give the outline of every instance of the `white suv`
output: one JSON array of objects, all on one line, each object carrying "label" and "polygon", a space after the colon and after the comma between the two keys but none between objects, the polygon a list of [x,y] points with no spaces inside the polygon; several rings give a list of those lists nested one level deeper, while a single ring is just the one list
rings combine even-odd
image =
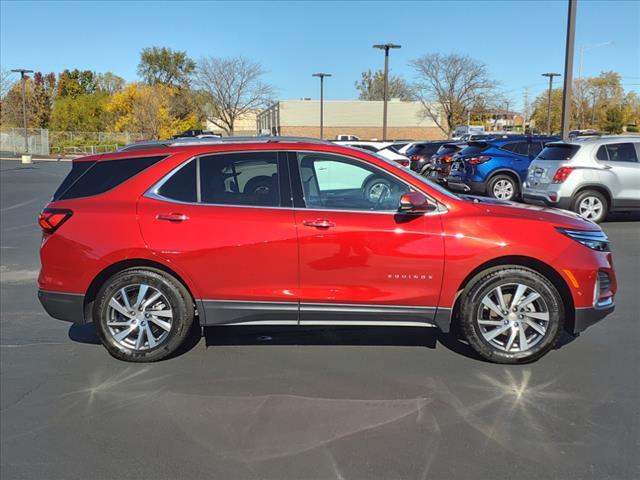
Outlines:
[{"label": "white suv", "polygon": [[596,222],[603,221],[608,212],[640,210],[640,136],[624,135],[580,138],[566,143],[562,142],[548,143],[530,165],[523,190],[524,202],[546,205],[574,211],[584,218]]}]

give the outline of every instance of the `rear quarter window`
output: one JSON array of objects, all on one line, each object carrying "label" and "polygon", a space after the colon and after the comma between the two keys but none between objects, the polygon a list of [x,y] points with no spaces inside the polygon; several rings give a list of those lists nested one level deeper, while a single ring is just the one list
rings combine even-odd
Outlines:
[{"label": "rear quarter window", "polygon": [[[58,200],[63,200],[98,195],[116,187],[167,156],[155,156],[153,157],[146,157],[90,162],[91,166],[87,167],[80,175],[68,182],[66,178],[56,193],[59,197],[54,199]],[[62,189],[66,182],[68,187],[62,191]],[[74,168],[68,177],[74,175]],[[85,162],[77,162],[80,164]]]}]

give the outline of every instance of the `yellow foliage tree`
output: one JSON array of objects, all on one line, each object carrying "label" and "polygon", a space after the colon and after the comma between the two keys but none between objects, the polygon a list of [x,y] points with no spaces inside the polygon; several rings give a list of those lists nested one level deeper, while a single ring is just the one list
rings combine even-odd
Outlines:
[{"label": "yellow foliage tree", "polygon": [[174,113],[172,108],[173,100],[181,94],[179,88],[160,84],[154,85],[147,85],[136,83],[132,83],[123,90],[114,94],[106,109],[113,117],[113,128],[117,131],[141,132],[148,140],[166,139],[176,134],[189,129],[197,128],[199,124],[198,118],[192,113],[185,116],[180,116]]}]

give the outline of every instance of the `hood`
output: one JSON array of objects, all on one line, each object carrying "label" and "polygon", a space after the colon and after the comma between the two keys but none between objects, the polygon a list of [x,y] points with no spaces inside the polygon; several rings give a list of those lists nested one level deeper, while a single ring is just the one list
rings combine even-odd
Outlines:
[{"label": "hood", "polygon": [[469,195],[458,195],[465,200],[472,202],[484,211],[486,214],[523,219],[534,220],[552,223],[557,226],[585,230],[600,230],[600,227],[595,223],[588,220],[584,219],[577,214],[570,211],[502,200],[492,198]]}]

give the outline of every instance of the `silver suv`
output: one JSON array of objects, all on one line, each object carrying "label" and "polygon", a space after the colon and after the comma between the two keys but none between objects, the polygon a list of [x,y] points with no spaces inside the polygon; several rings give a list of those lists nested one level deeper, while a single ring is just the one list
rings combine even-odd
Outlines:
[{"label": "silver suv", "polygon": [[574,211],[584,218],[596,222],[603,221],[608,212],[640,210],[640,136],[615,136],[589,137],[566,142],[549,143],[530,164],[523,190],[524,202],[546,205]]}]

